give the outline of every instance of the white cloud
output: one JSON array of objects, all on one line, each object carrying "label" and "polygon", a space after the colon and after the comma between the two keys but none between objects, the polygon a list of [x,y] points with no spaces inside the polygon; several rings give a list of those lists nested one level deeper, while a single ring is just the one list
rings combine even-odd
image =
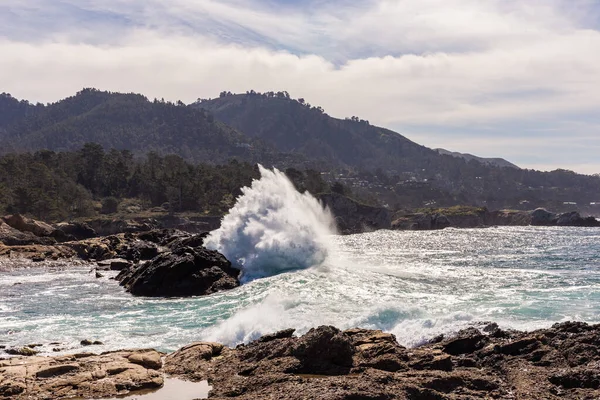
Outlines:
[{"label": "white cloud", "polygon": [[[571,134],[570,139],[592,146],[600,145],[597,124],[574,128],[574,115],[592,118],[600,105],[600,32],[586,25],[586,16],[592,11],[590,3],[553,0],[507,1],[443,0],[346,2],[342,4],[314,3],[310,7],[288,6],[284,14],[278,13],[272,3],[202,0],[144,1],[105,0],[21,1],[8,0],[2,7],[35,20],[40,25],[19,33],[19,27],[0,17],[13,34],[0,41],[0,89],[21,98],[47,102],[63,98],[86,86],[109,90],[141,92],[149,96],[189,102],[199,97],[216,96],[221,90],[288,90],[292,95],[324,107],[332,116],[358,115],[374,123],[399,128],[426,125],[440,137],[461,128],[493,127],[495,132],[523,121],[539,120],[546,129],[553,122],[561,128],[547,136]],[[428,138],[416,130],[412,139],[429,144]],[[500,141],[498,135],[486,138],[487,144]],[[51,14],[59,19],[50,23],[43,16]],[[453,150],[477,152],[477,146],[468,149],[452,148]]]}]

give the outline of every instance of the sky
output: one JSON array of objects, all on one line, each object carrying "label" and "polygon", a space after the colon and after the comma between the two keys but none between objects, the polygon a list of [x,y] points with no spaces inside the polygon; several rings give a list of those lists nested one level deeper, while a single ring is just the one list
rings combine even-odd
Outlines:
[{"label": "sky", "polygon": [[149,97],[192,102],[199,98],[216,98],[221,91],[287,91],[293,96],[323,107],[329,115],[341,118],[356,115],[377,125],[392,129],[418,143],[488,157],[502,157],[522,167],[549,170],[563,168],[590,174],[600,172],[600,0],[155,0],[0,0],[0,91],[34,102],[55,102],[88,86],[104,90],[142,93]]}]

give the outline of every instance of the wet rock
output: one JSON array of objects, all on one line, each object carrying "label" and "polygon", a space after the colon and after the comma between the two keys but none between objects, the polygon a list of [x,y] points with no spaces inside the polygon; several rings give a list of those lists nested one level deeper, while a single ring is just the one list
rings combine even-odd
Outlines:
[{"label": "wet rock", "polygon": [[19,348],[15,348],[7,349],[5,351],[6,353],[11,355],[28,356],[33,356],[39,353],[39,352],[31,348],[27,347],[23,347]]},{"label": "wet rock", "polygon": [[99,341],[92,341],[88,339],[85,339],[80,342],[80,344],[83,346],[101,345],[103,345],[103,342]]},{"label": "wet rock", "polygon": [[161,254],[154,259],[144,264],[130,268],[121,272],[116,278],[130,293],[140,296],[162,296],[167,297],[182,296],[206,295],[222,290],[232,289],[239,286],[239,270],[232,267],[230,262],[220,253],[202,248],[195,248],[184,247],[168,253]]}]

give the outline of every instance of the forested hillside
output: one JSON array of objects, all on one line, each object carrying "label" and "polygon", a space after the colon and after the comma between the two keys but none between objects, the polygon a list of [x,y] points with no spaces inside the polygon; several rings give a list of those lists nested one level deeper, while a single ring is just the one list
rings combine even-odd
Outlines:
[{"label": "forested hillside", "polygon": [[437,168],[441,163],[441,159],[435,151],[419,145],[390,130],[370,125],[368,121],[354,117],[342,120],[330,117],[322,108],[311,106],[302,99],[292,100],[286,92],[261,94],[253,92],[246,94],[223,94],[217,99],[200,101],[195,105],[198,109],[207,110],[217,118],[252,138],[264,140],[280,151],[297,153],[312,159],[317,159],[334,165],[373,171],[379,168],[388,171],[413,171],[429,167]]},{"label": "forested hillside", "polygon": [[[133,212],[175,213],[188,212],[197,214],[222,215],[234,205],[236,197],[240,195],[242,187],[250,185],[252,180],[259,177],[258,166],[234,160],[222,165],[187,162],[178,155],[161,156],[153,151],[136,159],[129,150],[105,150],[98,144],[88,143],[79,150],[72,152],[57,152],[44,150],[33,153],[10,154],[0,157],[0,213],[19,213],[28,214],[44,220],[54,221],[105,214],[114,214],[124,210],[124,205],[133,206]],[[302,171],[288,168],[287,173],[299,190],[308,190],[315,194],[331,192],[332,188],[323,181],[319,172],[312,170]],[[349,190],[338,183],[332,189],[350,194]]]},{"label": "forested hillside", "polygon": [[10,213],[26,213],[45,220],[60,220],[94,215],[100,213],[116,213],[121,200],[128,199],[129,203],[138,205],[140,209],[158,208],[160,212],[178,212],[191,211],[199,213],[222,214],[233,205],[235,197],[240,194],[240,188],[250,184],[252,179],[258,177],[258,169],[253,165],[233,161],[224,165],[191,164],[174,155],[161,156],[156,153],[151,153],[136,161],[129,150],[111,150],[106,152],[98,144],[86,144],[81,150],[73,152],[40,151],[35,153],[12,154],[0,157],[0,211]]},{"label": "forested hillside", "polygon": [[[446,155],[417,144],[394,132],[371,124],[357,117],[342,119],[331,118],[321,107],[312,106],[303,99],[293,99],[285,92],[233,94],[224,91],[219,98],[202,100],[190,105],[148,99],[142,95],[105,92],[93,89],[84,89],[76,95],[49,105],[34,105],[6,94],[0,95],[0,137],[2,154],[41,151],[77,151],[88,142],[98,143],[108,154],[127,150],[133,162],[151,152],[160,157],[175,154],[190,163],[226,164],[233,159],[253,165],[257,163],[282,169],[315,170],[330,184],[340,183],[351,189],[353,194],[372,204],[386,205],[392,209],[467,204],[487,207],[491,209],[548,207],[558,211],[569,208],[597,214],[594,203],[600,204],[600,177],[583,175],[564,170],[545,172],[514,168],[503,168],[480,162]],[[95,196],[107,196],[93,188],[86,187]],[[170,171],[173,165],[160,166]]]},{"label": "forested hillside", "polygon": [[591,202],[600,202],[600,177],[583,175],[564,170],[545,172],[492,165],[473,159],[469,160],[444,154],[419,145],[395,132],[375,126],[357,117],[342,119],[331,118],[321,107],[312,106],[303,99],[293,99],[285,92],[256,93],[252,91],[245,94],[222,92],[219,98],[198,101],[194,106],[207,111],[251,138],[264,140],[279,150],[299,154],[307,158],[329,160],[341,173],[336,176],[359,190],[364,187],[393,208],[406,206],[471,204],[487,206],[491,209],[549,207],[556,209],[575,208],[592,212]]},{"label": "forested hillside", "polygon": [[108,149],[129,150],[136,153],[155,151],[161,154],[178,154],[189,160],[200,161],[223,162],[234,156],[251,159],[250,148],[259,154],[262,148],[239,132],[216,120],[208,113],[188,107],[181,103],[176,104],[159,100],[150,101],[142,95],[111,93],[86,88],[74,96],[46,106],[33,107],[25,116],[23,104],[6,96],[0,104],[6,104],[7,111],[2,113],[1,121],[7,121],[2,139],[7,145],[4,152],[8,149],[15,151],[34,151],[42,149],[57,151],[75,150],[89,142],[97,143]]}]

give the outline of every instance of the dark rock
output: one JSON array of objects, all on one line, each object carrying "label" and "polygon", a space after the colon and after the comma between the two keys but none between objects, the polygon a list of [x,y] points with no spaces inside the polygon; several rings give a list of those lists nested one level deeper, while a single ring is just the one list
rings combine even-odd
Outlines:
[{"label": "dark rock", "polygon": [[372,231],[380,229],[389,229],[391,225],[391,217],[389,212],[386,208],[368,206],[357,202],[345,196],[336,193],[320,194],[319,199],[324,205],[330,209],[335,218],[338,231],[343,234],[362,233],[360,232]]},{"label": "dark rock", "polygon": [[486,342],[486,336],[482,334],[475,328],[469,328],[459,332],[456,337],[443,343],[443,351],[449,354],[454,355],[467,354],[472,353],[482,348]]},{"label": "dark rock", "polygon": [[[214,356],[211,344],[197,344],[166,357],[164,372],[196,380],[208,379],[214,385],[210,395],[216,398],[235,397],[242,399],[289,399],[312,398],[335,399],[403,398],[414,399],[476,399],[480,398],[549,399],[558,397],[567,399],[600,398],[600,362],[590,349],[600,347],[600,325],[566,323],[531,333],[507,331],[503,338],[484,335],[474,328],[463,330],[456,337],[412,349],[406,349],[397,343],[393,335],[379,331],[352,329],[342,332],[332,327],[319,327],[300,337],[275,335],[233,349],[223,348],[218,357]],[[579,367],[571,367],[562,354],[568,354],[568,348],[581,348],[591,361]],[[462,355],[451,356],[442,352],[443,348]],[[489,326],[488,332],[496,332],[499,327]],[[334,356],[344,354],[341,361]]]},{"label": "dark rock", "polygon": [[409,364],[409,367],[418,370],[429,370],[452,371],[453,367],[452,357],[447,355],[433,356],[432,354],[428,354],[428,357],[424,357],[416,361]]},{"label": "dark rock", "polygon": [[269,342],[277,339],[288,338],[292,337],[294,332],[295,332],[295,329],[285,329],[272,334],[268,334],[263,336],[256,341],[259,342]]},{"label": "dark rock", "polygon": [[301,361],[301,367],[298,372],[300,373],[321,374],[336,374],[352,366],[353,361],[354,347],[349,337],[336,328],[329,326],[322,326],[316,329],[312,329],[296,341],[290,351],[290,354]]},{"label": "dark rock", "polygon": [[168,247],[173,250],[180,248],[187,247],[191,247],[193,248],[198,247],[202,247],[204,243],[204,239],[208,236],[209,232],[205,232],[203,233],[197,234],[185,237],[179,237],[172,241],[168,243]]},{"label": "dark rock", "polygon": [[432,229],[443,229],[451,226],[452,225],[449,219],[449,218],[442,214],[437,214],[433,216],[432,221]]},{"label": "dark rock", "polygon": [[156,220],[150,219],[135,220],[115,219],[96,219],[87,221],[88,223],[98,235],[103,236],[114,235],[122,233],[134,233],[150,231],[159,227]]},{"label": "dark rock", "polygon": [[122,254],[124,258],[130,261],[137,262],[141,260],[150,260],[154,258],[159,255],[159,250],[156,244],[149,242],[137,240],[131,243],[127,246],[125,250]]},{"label": "dark rock", "polygon": [[28,356],[33,356],[39,353],[35,350],[28,347],[22,347],[20,348],[16,348],[6,349],[5,351],[6,353],[11,355]]},{"label": "dark rock", "polygon": [[238,276],[240,271],[232,267],[230,262],[220,253],[202,248],[195,248],[183,247],[173,252],[161,254],[147,263],[124,270],[117,276],[117,280],[132,294],[140,296],[160,296],[164,297],[183,296],[206,295],[222,290],[232,289],[239,286]]},{"label": "dark rock", "polygon": [[559,215],[556,225],[561,226],[587,227],[596,227],[600,226],[600,222],[595,219],[594,217],[590,217],[584,218],[577,212],[570,212]]},{"label": "dark rock", "polygon": [[105,238],[95,238],[93,239],[84,240],[73,242],[68,242],[64,245],[74,250],[81,259],[86,260],[106,260],[115,258],[116,254],[109,241]]},{"label": "dark rock", "polygon": [[600,389],[600,369],[597,368],[589,369],[582,368],[584,369],[568,370],[559,372],[552,375],[548,378],[552,384],[561,386],[566,389],[583,388]]},{"label": "dark rock", "polygon": [[99,269],[103,270],[107,270],[120,271],[131,267],[132,263],[124,259],[117,258],[115,259],[111,259],[99,261],[97,263]]},{"label": "dark rock", "polygon": [[70,372],[75,371],[79,369],[79,364],[60,364],[62,365],[51,366],[41,369],[36,372],[36,378],[47,378],[66,374]]},{"label": "dark rock", "polygon": [[90,239],[98,236],[96,232],[86,223],[80,222],[67,222],[63,223],[60,223],[55,226],[57,231],[55,235],[58,241],[62,242],[66,241],[79,240]]},{"label": "dark rock", "polygon": [[538,348],[540,344],[536,338],[524,338],[519,340],[512,342],[499,346],[499,352],[506,355],[513,355],[526,354],[530,353]]},{"label": "dark rock", "polygon": [[531,217],[531,225],[538,226],[548,226],[555,225],[558,218],[556,214],[550,212],[542,208],[538,208],[530,213]]}]

